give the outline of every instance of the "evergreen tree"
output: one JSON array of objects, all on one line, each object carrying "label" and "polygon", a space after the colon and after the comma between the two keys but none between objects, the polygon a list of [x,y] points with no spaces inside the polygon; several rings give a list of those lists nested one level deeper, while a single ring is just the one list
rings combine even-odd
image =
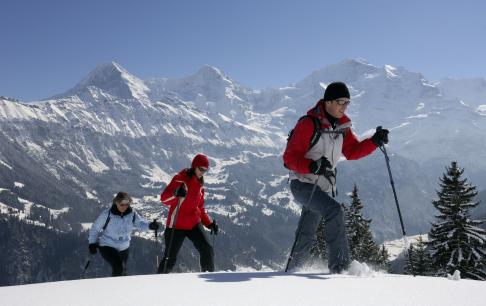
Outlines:
[{"label": "evergreen tree", "polygon": [[486,230],[479,228],[483,221],[472,220],[470,210],[480,203],[473,200],[477,194],[476,187],[468,183],[467,180],[462,178],[464,170],[459,167],[456,162],[452,162],[450,167],[446,168],[447,172],[440,179],[440,184],[441,190],[437,192],[438,200],[434,200],[432,203],[439,212],[429,234],[429,245],[431,249],[432,260],[433,266],[438,275],[444,276],[448,273],[453,274],[455,270],[459,270],[462,277],[474,279],[486,280],[486,274],[484,269],[486,261]]},{"label": "evergreen tree", "polygon": [[371,219],[365,219],[362,215],[363,204],[362,205],[358,195],[358,187],[355,185],[350,196],[352,200],[351,204],[349,208],[344,207],[346,218],[346,225],[351,258],[360,262],[375,263],[378,257],[379,249],[373,240],[373,237],[370,228]]},{"label": "evergreen tree", "polygon": [[390,256],[387,250],[383,244],[381,248],[380,248],[376,258],[374,261],[377,267],[378,268],[382,270],[389,271],[390,271],[390,262],[389,258]]},{"label": "evergreen tree", "polygon": [[410,253],[410,257],[412,261],[411,265],[409,259],[410,258],[406,257],[406,262],[405,271],[407,274],[411,274],[427,276],[433,275],[432,266],[432,261],[429,252],[427,248],[427,242],[424,241],[421,236],[419,236],[416,243],[411,244],[408,251]]},{"label": "evergreen tree", "polygon": [[310,251],[311,257],[312,257],[314,261],[323,261],[327,259],[326,249],[326,245],[324,237],[325,222],[325,218],[321,218],[321,220],[316,231],[316,238],[314,243]]},{"label": "evergreen tree", "polygon": [[[0,286],[17,285],[38,282],[67,280],[80,278],[82,268],[88,255],[87,244],[87,232],[76,233],[72,232],[66,233],[51,230],[17,218],[13,216],[0,216],[0,267]],[[130,275],[137,274],[146,274],[153,273],[154,263],[153,242],[134,236],[131,242],[131,248],[136,251],[131,253],[128,262],[128,271]],[[107,276],[111,274],[111,267],[98,255],[93,258],[85,277],[90,278],[97,276]],[[195,267],[198,261],[194,259]]]}]

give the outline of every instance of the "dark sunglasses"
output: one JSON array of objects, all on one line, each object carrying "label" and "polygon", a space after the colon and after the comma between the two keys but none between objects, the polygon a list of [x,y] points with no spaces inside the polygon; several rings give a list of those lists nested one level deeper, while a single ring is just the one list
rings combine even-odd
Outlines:
[{"label": "dark sunglasses", "polygon": [[199,167],[198,166],[198,170],[203,173],[205,173],[208,169],[207,168]]},{"label": "dark sunglasses", "polygon": [[335,100],[337,104],[341,106],[348,105],[351,103],[351,100],[348,100],[339,99]]},{"label": "dark sunglasses", "polygon": [[118,202],[117,201],[117,205],[121,206],[122,207],[129,206],[130,202],[125,200],[124,201]]}]

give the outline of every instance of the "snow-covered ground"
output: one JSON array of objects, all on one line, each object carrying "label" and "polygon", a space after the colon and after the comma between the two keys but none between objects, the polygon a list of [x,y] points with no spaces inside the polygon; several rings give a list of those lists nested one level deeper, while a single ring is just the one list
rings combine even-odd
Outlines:
[{"label": "snow-covered ground", "polygon": [[281,272],[217,272],[213,273],[184,273],[178,274],[133,276],[114,278],[104,278],[57,282],[7,287],[0,287],[0,304],[12,306],[21,305],[51,306],[82,305],[144,305],[204,305],[217,306],[240,305],[244,306],[263,305],[333,305],[371,305],[375,306],[384,305],[429,305],[452,306],[465,305],[474,306],[485,305],[486,282],[467,280],[456,281],[445,278],[423,277],[372,273],[367,276],[345,275],[332,275],[321,273],[304,272],[292,274]]}]

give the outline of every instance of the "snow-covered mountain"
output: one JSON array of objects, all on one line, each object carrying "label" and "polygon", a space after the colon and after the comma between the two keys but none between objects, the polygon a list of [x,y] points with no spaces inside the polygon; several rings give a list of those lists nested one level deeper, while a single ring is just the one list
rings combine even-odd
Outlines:
[{"label": "snow-covered mountain", "polygon": [[82,95],[84,91],[97,90],[101,90],[105,93],[118,98],[129,99],[134,99],[142,101],[148,100],[148,95],[150,91],[143,81],[131,74],[117,63],[113,62],[111,63],[99,66],[95,69],[85,78],[75,86],[62,95],[54,96],[53,98],[69,97],[75,95]]},{"label": "snow-covered mountain", "polygon": [[151,99],[158,100],[173,96],[178,98],[184,101],[188,101],[199,109],[206,110],[210,112],[220,113],[235,119],[235,118],[242,119],[246,111],[252,111],[252,90],[243,87],[224,74],[218,69],[209,65],[205,65],[194,74],[184,78],[178,79],[157,78],[151,79],[146,82],[151,90]]},{"label": "snow-covered mountain", "polygon": [[[202,152],[210,157],[212,168],[206,178],[207,210],[220,222],[223,233],[220,237],[222,268],[233,269],[238,266],[279,267],[285,260],[292,241],[299,209],[292,199],[287,186],[287,172],[283,167],[281,159],[287,134],[299,117],[312,107],[323,94],[323,88],[332,81],[341,80],[349,84],[353,101],[348,110],[356,132],[361,137],[369,137],[378,125],[391,128],[390,145],[391,165],[407,229],[409,234],[427,232],[433,213],[431,199],[442,171],[453,159],[466,168],[466,174],[481,189],[486,188],[486,160],[478,157],[486,148],[486,117],[483,111],[486,103],[466,104],[448,94],[439,86],[428,81],[422,75],[389,65],[377,67],[363,60],[347,60],[316,71],[301,81],[284,87],[255,90],[242,86],[215,67],[204,66],[193,75],[179,79],[157,78],[143,81],[115,62],[95,68],[85,79],[66,92],[45,100],[27,104],[13,99],[0,98],[0,210],[4,216],[8,215],[61,231],[79,231],[89,226],[103,205],[107,205],[118,190],[125,190],[134,196],[136,207],[148,218],[160,217],[167,212],[158,201],[158,195],[173,174],[189,165],[195,153]],[[365,214],[373,219],[372,227],[378,240],[400,237],[399,223],[382,153],[377,150],[373,155],[360,161],[344,162],[339,166],[339,201],[347,201],[346,194],[358,183]]]},{"label": "snow-covered mountain", "polygon": [[437,85],[440,89],[442,94],[447,98],[458,99],[462,101],[469,106],[474,107],[480,108],[481,105],[486,105],[486,79],[482,78],[458,79],[446,78],[437,83]]}]

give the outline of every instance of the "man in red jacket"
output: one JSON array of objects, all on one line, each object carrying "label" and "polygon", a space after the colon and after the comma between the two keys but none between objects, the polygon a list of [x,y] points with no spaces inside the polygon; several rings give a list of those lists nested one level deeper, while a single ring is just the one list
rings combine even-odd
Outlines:
[{"label": "man in red jacket", "polygon": [[315,233],[321,218],[325,218],[325,239],[328,252],[328,266],[331,273],[339,273],[348,267],[350,259],[343,212],[341,206],[334,198],[336,190],[336,165],[343,154],[347,160],[359,159],[370,154],[378,147],[388,142],[388,130],[379,128],[371,138],[359,141],[351,130],[351,120],[344,114],[350,102],[350,95],[347,86],[341,82],[336,82],[328,85],[323,98],[298,121],[288,142],[283,158],[285,166],[291,170],[290,179],[290,188],[295,200],[302,205],[302,211],[296,236],[294,251],[291,255],[292,270],[303,265],[307,260],[310,254],[310,250],[315,240]]},{"label": "man in red jacket", "polygon": [[163,258],[159,265],[158,273],[169,273],[175,265],[177,255],[186,237],[190,239],[200,254],[200,265],[203,272],[209,271],[210,272],[214,271],[214,252],[203,227],[203,225],[211,230],[211,234],[217,234],[219,230],[218,226],[215,221],[210,218],[206,212],[204,206],[204,180],[203,175],[208,170],[209,164],[208,158],[204,154],[199,154],[194,157],[190,168],[180,171],[171,181],[162,193],[160,198],[162,203],[170,206],[164,235],[165,245],[166,246]]}]

